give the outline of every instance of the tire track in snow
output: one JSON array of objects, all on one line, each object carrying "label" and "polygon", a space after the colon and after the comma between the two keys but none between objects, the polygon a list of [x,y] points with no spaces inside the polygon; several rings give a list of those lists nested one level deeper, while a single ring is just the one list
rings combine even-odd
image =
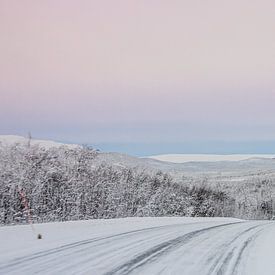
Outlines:
[{"label": "tire track in snow", "polygon": [[[132,251],[141,247],[144,245],[148,244],[148,234],[150,234],[150,241],[160,239],[160,242],[167,235],[173,234],[170,229],[169,230],[170,225],[166,226],[162,226],[149,231],[144,232],[147,233],[145,235],[143,231],[138,232],[139,234],[130,235],[124,235],[119,238],[112,239],[105,242],[97,242],[76,251],[70,251],[70,253],[62,256],[62,257],[72,255],[77,259],[77,263],[71,262],[70,263],[60,267],[60,264],[58,260],[48,259],[47,261],[43,261],[43,266],[47,263],[55,265],[55,270],[58,271],[58,274],[63,274],[67,272],[67,270],[74,269],[76,264],[81,267],[81,271],[88,269],[89,270],[91,266],[94,268],[99,265],[106,266],[106,260],[108,263],[112,262],[113,264],[117,262],[117,256],[123,254],[132,252]],[[177,226],[179,225],[173,225],[173,228]],[[93,275],[95,273],[91,271]]]},{"label": "tire track in snow", "polygon": [[269,225],[274,224],[270,222],[234,222],[216,225],[204,223],[197,223],[165,225],[125,232],[110,236],[89,239],[65,245],[19,258],[0,266],[0,274],[6,274],[108,274],[128,274],[132,273],[145,274],[205,274],[209,275],[242,274],[243,266],[250,248],[257,236]]},{"label": "tire track in snow", "polygon": [[[111,244],[115,241],[119,241],[123,238],[131,238],[136,235],[145,233],[150,232],[154,232],[157,230],[164,229],[169,233],[171,227],[174,228],[178,226],[180,227],[184,226],[181,224],[174,224],[170,225],[165,225],[146,228],[125,232],[114,235],[98,238],[94,238],[76,242],[69,244],[63,245],[59,247],[31,254],[31,255],[21,257],[8,262],[8,263],[0,265],[0,274],[4,273],[11,272],[18,270],[26,270],[23,268],[27,268],[27,270],[34,265],[37,266],[41,265],[41,268],[48,263],[48,267],[52,267],[59,261],[59,257],[64,257],[64,251],[67,253],[65,257],[71,256],[79,256],[76,254],[85,252],[85,250],[91,250],[100,251],[102,245],[106,244],[107,242]],[[196,225],[205,224],[205,222],[198,222],[194,223],[189,223],[184,225]],[[100,252],[105,256],[106,252],[104,249]],[[97,249],[96,246],[100,246]],[[49,257],[53,256],[54,258]],[[78,261],[81,262],[81,259]]]},{"label": "tire track in snow", "polygon": [[[225,253],[226,257],[221,266],[220,266],[215,274],[220,275],[228,274],[229,273],[233,275],[238,273],[238,272],[241,262],[245,262],[244,255],[245,251],[252,245],[255,240],[259,235],[265,228],[260,228],[262,229],[258,230],[251,235],[247,237],[247,238],[244,242],[240,244],[236,244],[233,248],[230,249]],[[256,226],[242,233],[247,233],[247,232],[255,229],[256,228],[265,226],[268,224],[264,224],[262,225]],[[235,239],[231,244],[238,239],[236,237]]]},{"label": "tire track in snow", "polygon": [[[266,225],[270,225],[270,223],[264,223],[266,224],[262,224],[251,227],[243,231],[237,235],[232,239],[230,241],[223,244],[221,246],[218,250],[218,252],[216,252],[211,256],[207,258],[206,262],[211,263],[212,263],[214,259],[216,259],[209,270],[207,274],[209,275],[214,274],[219,274],[217,275],[224,274],[224,273],[228,266],[234,255],[234,251],[238,248],[234,247],[235,248],[231,249],[228,248],[233,246],[232,245],[246,234],[260,227],[265,227]],[[240,253],[239,258],[239,262],[234,264],[234,266],[238,266],[243,252],[247,247],[249,243],[253,241],[256,237],[256,233],[258,235],[261,231],[265,229],[266,228],[263,228],[259,230],[252,234],[253,238],[249,234],[249,239],[244,242],[241,249],[242,253]],[[217,269],[222,257],[224,258],[223,263],[216,273],[213,271]]]},{"label": "tire track in snow", "polygon": [[[62,253],[67,250],[69,250],[73,249],[77,247],[81,247],[105,240],[110,240],[121,237],[126,236],[128,236],[136,234],[143,232],[150,231],[158,229],[165,227],[168,227],[165,225],[163,226],[159,226],[142,229],[125,232],[114,235],[98,238],[94,238],[76,242],[69,244],[60,246],[60,247],[49,249],[45,251],[38,252],[30,255],[21,257],[13,260],[6,264],[4,264],[0,265],[0,271],[2,271],[7,268],[11,267],[15,267],[17,265],[41,258],[51,255]],[[170,226],[172,225],[167,225]]]},{"label": "tire track in snow", "polygon": [[186,244],[191,241],[195,238],[205,233],[218,229],[232,225],[244,223],[242,222],[235,222],[233,223],[229,223],[205,228],[198,230],[185,234],[173,239],[155,246],[136,257],[109,272],[106,273],[106,275],[121,274],[129,274],[133,271],[153,261],[175,249]]}]

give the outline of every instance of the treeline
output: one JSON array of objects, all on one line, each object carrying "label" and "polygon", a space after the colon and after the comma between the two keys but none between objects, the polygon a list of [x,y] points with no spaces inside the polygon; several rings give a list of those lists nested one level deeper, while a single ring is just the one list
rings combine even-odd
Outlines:
[{"label": "treeline", "polygon": [[235,207],[234,216],[249,219],[274,219],[275,215],[275,181],[274,176],[270,177],[266,176],[262,176],[260,177],[255,177],[235,185],[231,185],[229,193],[230,192],[235,199]]},{"label": "treeline", "polygon": [[46,149],[30,145],[20,145],[8,147],[0,147],[0,224],[9,224],[26,223],[29,212],[34,222],[66,221],[71,220],[144,216],[233,216],[234,202],[224,192],[212,190],[204,184],[192,185],[177,183],[167,174],[160,172],[151,174],[128,168],[119,168],[109,165],[95,165],[95,159],[98,154],[95,150],[83,147],[72,149],[64,147]]}]

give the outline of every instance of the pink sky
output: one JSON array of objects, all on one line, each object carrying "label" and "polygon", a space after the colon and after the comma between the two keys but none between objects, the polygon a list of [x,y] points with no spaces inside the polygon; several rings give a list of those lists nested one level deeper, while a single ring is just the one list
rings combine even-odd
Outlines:
[{"label": "pink sky", "polygon": [[[24,133],[31,131],[38,136],[46,136],[75,141],[115,141],[164,140],[175,141],[186,139],[275,139],[275,1],[268,0],[199,1],[195,0],[155,1],[142,0],[134,1],[75,0],[29,1],[0,0],[0,32],[1,36],[0,51],[0,133]],[[168,127],[172,128],[169,134],[164,130]]]}]

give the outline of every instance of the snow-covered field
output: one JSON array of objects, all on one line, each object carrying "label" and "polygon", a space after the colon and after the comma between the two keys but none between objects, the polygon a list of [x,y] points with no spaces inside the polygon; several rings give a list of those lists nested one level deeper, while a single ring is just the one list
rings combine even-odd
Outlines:
[{"label": "snow-covered field", "polygon": [[228,218],[180,218],[130,218],[110,220],[100,220],[39,224],[35,225],[36,234],[41,233],[43,238],[39,241],[29,225],[0,227],[0,274],[182,274],[195,275],[206,274],[275,275],[274,253],[275,241],[275,222],[269,221],[245,221]]},{"label": "snow-covered field", "polygon": [[226,155],[206,154],[166,154],[162,155],[158,155],[147,157],[149,158],[161,161],[163,161],[175,163],[196,162],[209,162],[228,161],[239,161],[251,159],[256,158],[269,158],[267,159],[275,158],[275,154],[230,154]]}]

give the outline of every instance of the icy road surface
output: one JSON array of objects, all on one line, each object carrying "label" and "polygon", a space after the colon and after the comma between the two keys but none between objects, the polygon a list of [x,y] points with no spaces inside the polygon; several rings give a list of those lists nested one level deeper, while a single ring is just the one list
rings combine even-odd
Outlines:
[{"label": "icy road surface", "polygon": [[42,233],[43,239],[38,241],[29,226],[12,226],[0,228],[0,274],[149,274],[184,274],[191,275],[225,274],[256,275],[275,274],[275,221],[244,221],[235,219],[217,218],[128,218],[126,219],[85,221],[73,222],[40,224],[35,226],[36,233]]}]

